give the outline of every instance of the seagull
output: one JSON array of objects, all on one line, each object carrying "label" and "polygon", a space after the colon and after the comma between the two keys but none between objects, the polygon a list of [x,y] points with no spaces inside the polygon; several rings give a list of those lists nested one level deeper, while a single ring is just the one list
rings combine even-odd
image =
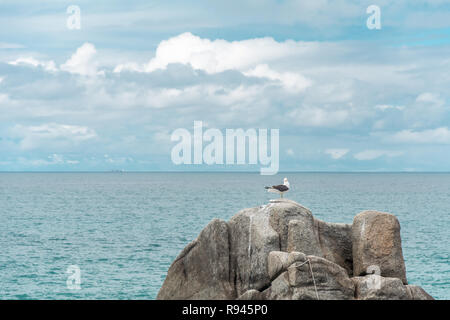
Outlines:
[{"label": "seagull", "polygon": [[268,192],[278,193],[280,194],[280,198],[283,198],[283,193],[289,191],[290,185],[287,178],[284,178],[284,183],[281,185],[275,185],[271,187],[265,186],[265,190],[266,188]]}]

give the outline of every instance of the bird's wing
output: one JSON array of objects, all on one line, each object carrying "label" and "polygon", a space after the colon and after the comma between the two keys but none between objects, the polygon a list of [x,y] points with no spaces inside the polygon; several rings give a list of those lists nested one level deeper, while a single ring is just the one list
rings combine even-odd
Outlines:
[{"label": "bird's wing", "polygon": [[289,190],[289,188],[287,186],[283,185],[276,185],[271,187],[281,192],[283,192]]}]

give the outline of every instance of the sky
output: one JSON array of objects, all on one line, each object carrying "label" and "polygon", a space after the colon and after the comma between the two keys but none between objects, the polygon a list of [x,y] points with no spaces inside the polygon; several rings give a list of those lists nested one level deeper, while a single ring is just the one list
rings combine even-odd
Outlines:
[{"label": "sky", "polygon": [[[376,1],[332,0],[148,1],[70,1],[54,0],[34,1],[2,0],[0,4],[0,171],[83,171],[260,170],[258,165],[175,165],[171,159],[171,134],[177,127],[193,131],[194,121],[202,121],[206,129],[266,128],[280,130],[280,171],[450,171],[450,0],[420,0]],[[372,4],[380,7],[381,29],[368,29],[366,22],[370,15],[365,10]],[[67,21],[73,14],[66,11],[71,4],[80,7],[80,29],[68,28]]]}]

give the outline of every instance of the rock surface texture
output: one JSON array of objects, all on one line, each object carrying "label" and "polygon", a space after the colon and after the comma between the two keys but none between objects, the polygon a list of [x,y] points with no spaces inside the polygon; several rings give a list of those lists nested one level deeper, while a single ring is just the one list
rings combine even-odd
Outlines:
[{"label": "rock surface texture", "polygon": [[282,199],[257,208],[245,209],[239,212],[227,222],[219,219],[212,220],[201,232],[197,238],[185,247],[169,268],[166,278],[158,294],[157,299],[186,299],[297,300],[315,299],[324,300],[374,300],[389,299],[424,300],[433,298],[418,286],[407,285],[406,272],[402,251],[400,233],[400,225],[395,215],[374,211],[364,211],[355,217],[352,225],[346,224],[328,223],[314,218],[310,210],[293,201]]}]

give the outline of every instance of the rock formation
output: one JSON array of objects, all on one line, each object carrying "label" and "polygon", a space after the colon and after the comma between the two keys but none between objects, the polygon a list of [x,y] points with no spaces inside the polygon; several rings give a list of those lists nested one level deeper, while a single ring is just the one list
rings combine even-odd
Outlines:
[{"label": "rock formation", "polygon": [[260,207],[241,210],[227,222],[216,218],[203,229],[197,238],[185,247],[169,268],[166,278],[158,294],[157,299],[233,299],[254,300],[277,299],[297,300],[312,299],[343,299],[347,300],[392,299],[434,299],[420,287],[407,284],[405,266],[402,253],[399,222],[394,215],[373,211],[364,211],[355,217],[352,225],[346,224],[328,223],[314,218],[310,210],[293,201],[280,199]]},{"label": "rock formation", "polygon": [[353,259],[353,271],[354,275],[361,275],[366,273],[366,270],[372,266],[376,266],[380,268],[380,276],[398,278],[402,280],[403,284],[407,284],[405,266],[402,251],[400,232],[400,225],[396,217],[392,214],[373,211],[365,211],[355,216],[352,227]]}]

